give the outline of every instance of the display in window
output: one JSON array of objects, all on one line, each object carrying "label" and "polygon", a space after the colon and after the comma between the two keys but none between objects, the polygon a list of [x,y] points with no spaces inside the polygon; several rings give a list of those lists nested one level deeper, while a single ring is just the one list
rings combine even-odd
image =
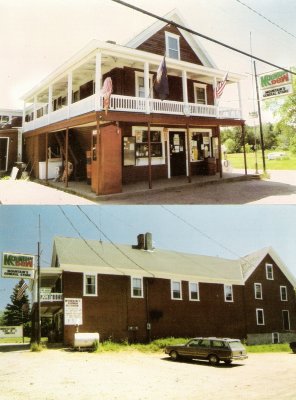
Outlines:
[{"label": "display in window", "polygon": [[136,138],[134,137],[123,137],[123,164],[124,166],[128,166],[135,165],[136,161],[135,142]]}]

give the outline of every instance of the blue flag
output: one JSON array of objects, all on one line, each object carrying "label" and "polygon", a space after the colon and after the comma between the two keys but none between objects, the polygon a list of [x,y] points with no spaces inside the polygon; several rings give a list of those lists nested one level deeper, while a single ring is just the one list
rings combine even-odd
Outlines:
[{"label": "blue flag", "polygon": [[154,83],[154,89],[158,94],[160,99],[163,100],[168,96],[169,92],[168,81],[166,64],[164,56],[163,59],[158,68],[155,82]]}]

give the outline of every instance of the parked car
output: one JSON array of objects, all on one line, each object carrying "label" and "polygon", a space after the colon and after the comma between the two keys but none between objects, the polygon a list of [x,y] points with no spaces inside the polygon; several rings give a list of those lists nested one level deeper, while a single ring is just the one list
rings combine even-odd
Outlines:
[{"label": "parked car", "polygon": [[165,353],[170,355],[173,360],[177,360],[178,358],[199,359],[208,360],[211,365],[218,365],[220,361],[224,361],[226,364],[230,364],[232,361],[243,360],[247,358],[246,350],[239,339],[209,337],[198,337],[190,340],[185,344],[178,345],[166,346]]}]

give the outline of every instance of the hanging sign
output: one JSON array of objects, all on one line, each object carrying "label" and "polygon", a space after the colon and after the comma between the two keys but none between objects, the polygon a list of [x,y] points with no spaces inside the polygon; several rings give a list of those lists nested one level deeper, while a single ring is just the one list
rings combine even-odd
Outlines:
[{"label": "hanging sign", "polygon": [[64,301],[64,325],[82,325],[82,299],[80,298],[65,298]]},{"label": "hanging sign", "polygon": [[267,74],[263,74],[259,76],[260,80],[261,93],[263,99],[268,99],[268,98],[291,94],[293,92],[292,85],[292,78],[290,73],[282,70],[278,70]]},{"label": "hanging sign", "polygon": [[14,253],[3,253],[2,260],[2,278],[14,278],[21,279],[19,278],[28,279],[34,279],[34,261],[35,257],[33,255]]}]

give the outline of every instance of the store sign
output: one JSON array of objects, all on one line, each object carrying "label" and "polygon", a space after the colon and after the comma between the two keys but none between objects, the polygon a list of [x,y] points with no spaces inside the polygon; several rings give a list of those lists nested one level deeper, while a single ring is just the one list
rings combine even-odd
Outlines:
[{"label": "store sign", "polygon": [[290,73],[282,70],[278,70],[271,73],[267,74],[260,75],[260,84],[262,96],[263,99],[285,95],[291,94],[293,92],[292,85],[292,78]]},{"label": "store sign", "polygon": [[19,278],[28,279],[34,279],[34,257],[33,255],[10,253],[3,253],[2,260],[2,278],[14,278],[21,279]]},{"label": "store sign", "polygon": [[64,301],[64,325],[82,325],[82,299],[80,298],[65,298]]},{"label": "store sign", "polygon": [[0,326],[0,338],[11,338],[22,337],[23,335],[23,327],[22,325],[20,326]]}]

